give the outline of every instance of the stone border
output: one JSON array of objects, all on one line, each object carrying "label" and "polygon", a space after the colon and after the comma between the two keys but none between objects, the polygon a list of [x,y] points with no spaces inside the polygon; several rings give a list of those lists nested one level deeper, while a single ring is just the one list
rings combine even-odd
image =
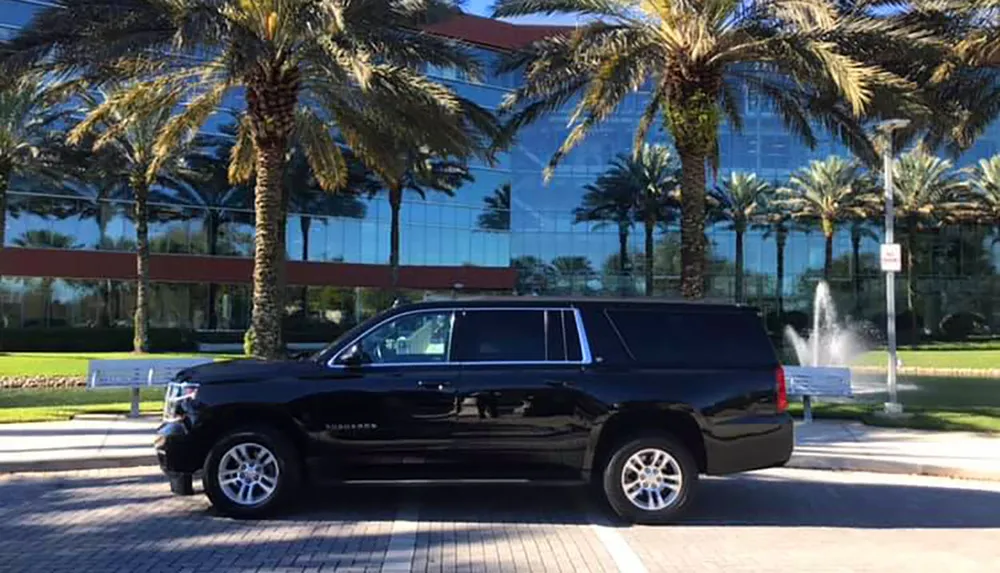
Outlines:
[{"label": "stone border", "polygon": [[112,469],[136,467],[158,466],[158,461],[155,454],[145,455],[72,459],[37,460],[0,462],[0,474],[54,472],[89,470],[100,469]]},{"label": "stone border", "polygon": [[86,376],[52,376],[38,375],[36,376],[6,376],[0,377],[0,389],[49,389],[86,387]]},{"label": "stone border", "polygon": [[[908,367],[904,366],[897,369],[899,375],[938,377],[994,378],[1000,378],[1000,369],[950,368],[942,368]],[[887,368],[880,366],[854,366],[850,368],[853,373],[866,374],[886,374]]]},{"label": "stone border", "polygon": [[839,456],[834,455],[794,454],[785,466],[789,468],[836,471],[853,471],[892,474],[917,475],[957,479],[991,481],[1000,482],[1000,463],[996,468],[988,469],[963,468],[874,458]]}]

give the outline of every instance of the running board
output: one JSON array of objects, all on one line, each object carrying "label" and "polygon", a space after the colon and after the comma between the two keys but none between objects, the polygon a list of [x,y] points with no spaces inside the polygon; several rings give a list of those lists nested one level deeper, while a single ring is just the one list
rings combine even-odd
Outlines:
[{"label": "running board", "polygon": [[586,483],[581,480],[543,480],[521,479],[488,478],[480,479],[349,479],[336,482],[345,485],[431,485],[435,486],[442,485],[529,485],[562,486],[577,486]]}]

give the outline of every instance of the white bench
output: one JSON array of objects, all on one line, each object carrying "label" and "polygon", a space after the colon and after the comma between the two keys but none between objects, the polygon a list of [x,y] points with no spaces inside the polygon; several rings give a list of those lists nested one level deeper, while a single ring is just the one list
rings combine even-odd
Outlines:
[{"label": "white bench", "polygon": [[829,397],[848,398],[853,397],[851,386],[851,371],[847,368],[798,366],[786,366],[784,369],[786,381],[786,388],[788,396],[801,397],[803,401],[804,423],[812,422],[812,397]]},{"label": "white bench", "polygon": [[88,364],[87,389],[118,388],[131,388],[131,400],[130,417],[138,417],[139,411],[140,389],[144,387],[165,386],[174,379],[179,372],[192,367],[213,362],[212,358],[168,359],[153,359],[97,360],[90,360]]}]

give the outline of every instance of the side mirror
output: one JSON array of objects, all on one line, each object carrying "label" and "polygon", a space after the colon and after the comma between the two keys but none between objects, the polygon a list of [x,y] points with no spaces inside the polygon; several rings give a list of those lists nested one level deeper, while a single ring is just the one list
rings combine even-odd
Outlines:
[{"label": "side mirror", "polygon": [[348,368],[356,368],[361,366],[366,363],[365,357],[359,346],[355,345],[348,349],[337,359],[337,363]]}]

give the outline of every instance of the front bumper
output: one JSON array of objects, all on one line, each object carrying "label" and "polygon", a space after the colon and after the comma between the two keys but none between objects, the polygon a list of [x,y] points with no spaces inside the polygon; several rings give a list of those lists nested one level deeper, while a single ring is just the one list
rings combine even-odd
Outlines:
[{"label": "front bumper", "polygon": [[196,441],[183,421],[172,421],[162,423],[157,430],[154,445],[160,468],[169,476],[173,474],[192,474],[202,468],[205,456],[204,446]]}]

